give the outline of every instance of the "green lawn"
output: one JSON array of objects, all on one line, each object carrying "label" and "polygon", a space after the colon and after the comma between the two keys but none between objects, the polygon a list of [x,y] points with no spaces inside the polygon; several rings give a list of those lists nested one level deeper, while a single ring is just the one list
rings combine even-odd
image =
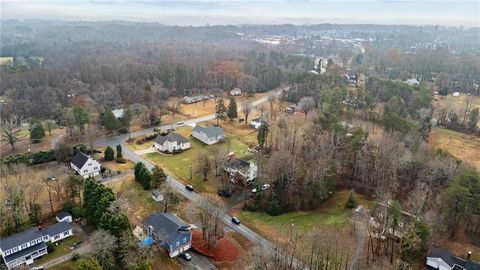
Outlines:
[{"label": "green lawn", "polygon": [[70,250],[70,247],[76,242],[80,241],[79,237],[74,235],[66,239],[62,240],[58,246],[55,246],[55,248],[54,252],[50,253],[43,257],[35,261],[34,265],[41,265],[50,260],[64,255],[70,252],[73,254],[74,250]]},{"label": "green lawn", "polygon": [[63,263],[57,265],[50,268],[48,269],[53,270],[73,270],[78,269],[76,265],[76,264],[77,263],[70,260]]},{"label": "green lawn", "polygon": [[[212,172],[208,177],[209,181],[203,181],[202,176],[196,173],[197,161],[199,153],[208,153],[208,147],[211,147],[192,137],[188,137],[191,144],[191,149],[186,150],[179,154],[173,155],[168,155],[157,153],[150,153],[143,155],[143,157],[160,166],[170,173],[182,179],[187,182],[190,182],[197,190],[205,192],[216,192],[217,188],[213,174],[214,169],[212,165]],[[235,137],[231,137],[229,143],[225,142],[220,144],[222,151],[226,152],[234,152],[239,157],[245,156],[247,153],[248,146],[239,139]],[[190,180],[190,165],[192,169],[192,180]]]}]

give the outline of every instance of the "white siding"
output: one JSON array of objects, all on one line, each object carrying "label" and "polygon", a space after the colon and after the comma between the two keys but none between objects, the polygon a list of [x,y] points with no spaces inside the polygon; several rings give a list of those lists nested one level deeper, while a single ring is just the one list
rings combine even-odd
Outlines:
[{"label": "white siding", "polygon": [[72,169],[76,171],[77,173],[85,178],[97,176],[99,175],[101,168],[101,167],[100,163],[95,160],[91,158],[89,158],[82,168],[80,168],[76,167],[73,163],[70,163]]}]

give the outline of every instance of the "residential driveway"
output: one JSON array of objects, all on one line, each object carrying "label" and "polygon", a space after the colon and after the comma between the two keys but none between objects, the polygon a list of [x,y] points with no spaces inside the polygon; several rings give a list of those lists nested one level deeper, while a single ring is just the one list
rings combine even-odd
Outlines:
[{"label": "residential driveway", "polygon": [[192,256],[192,257],[191,261],[187,261],[182,258],[177,259],[182,266],[182,269],[187,270],[214,270],[218,269],[208,258],[197,253],[192,250],[189,250],[189,252]]},{"label": "residential driveway", "polygon": [[149,147],[149,148],[142,150],[135,151],[134,153],[140,156],[148,153],[159,152],[153,147]]}]

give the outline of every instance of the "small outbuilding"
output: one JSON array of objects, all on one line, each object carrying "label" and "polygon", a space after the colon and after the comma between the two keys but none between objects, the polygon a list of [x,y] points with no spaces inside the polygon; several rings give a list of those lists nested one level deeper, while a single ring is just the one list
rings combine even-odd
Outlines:
[{"label": "small outbuilding", "polygon": [[164,197],[162,193],[158,190],[153,190],[152,193],[152,199],[157,202],[160,202],[164,200]]},{"label": "small outbuilding", "polygon": [[71,223],[73,221],[72,217],[70,213],[63,211],[61,211],[57,213],[56,218],[57,222],[61,222],[66,221],[69,223]]}]

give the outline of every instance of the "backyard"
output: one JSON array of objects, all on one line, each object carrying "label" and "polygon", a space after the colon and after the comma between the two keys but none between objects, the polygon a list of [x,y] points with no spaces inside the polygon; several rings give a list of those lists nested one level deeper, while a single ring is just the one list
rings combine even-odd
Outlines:
[{"label": "backyard", "polygon": [[59,257],[67,254],[72,251],[70,248],[73,244],[79,241],[80,241],[80,237],[74,235],[66,239],[61,241],[58,246],[55,246],[55,250],[54,251],[39,259],[35,260],[35,261],[34,265],[38,266],[43,264],[46,262]]}]

